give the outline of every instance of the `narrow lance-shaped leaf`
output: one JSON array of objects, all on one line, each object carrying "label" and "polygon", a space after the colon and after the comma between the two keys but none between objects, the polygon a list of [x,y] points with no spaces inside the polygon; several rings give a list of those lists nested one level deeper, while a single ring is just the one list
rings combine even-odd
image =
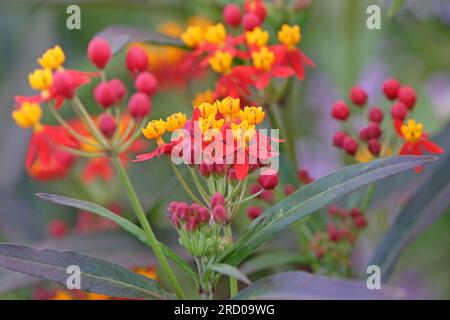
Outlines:
[{"label": "narrow lance-shaped leaf", "polygon": [[436,220],[450,205],[450,153],[445,158],[441,159],[428,178],[410,198],[411,199],[401,210],[391,227],[382,241],[376,249],[374,254],[370,261],[370,265],[378,265],[381,269],[382,280],[386,281],[392,272],[400,255],[407,246],[416,236]]},{"label": "narrow lance-shaped leaf", "polygon": [[208,268],[220,274],[235,278],[247,284],[251,284],[251,282],[245,274],[235,267],[229,265],[223,264],[216,264]]},{"label": "narrow lance-shaped leaf", "polygon": [[75,252],[46,249],[36,249],[22,245],[12,244],[0,244],[0,265],[8,269],[20,272],[58,282],[66,287],[68,279],[74,272],[68,272],[68,267],[73,266],[79,267],[80,275],[80,289],[84,291],[99,293],[115,297],[132,298],[172,299],[173,296],[161,288],[158,282],[133,272],[116,264],[87,255]]},{"label": "narrow lance-shaped leaf", "polygon": [[321,178],[301,188],[276,205],[268,209],[249,226],[247,231],[242,236],[233,246],[226,250],[219,262],[236,266],[253,252],[259,246],[292,224],[304,218],[324,206],[350,192],[376,181],[403,171],[412,169],[422,165],[435,159],[434,157],[424,156],[419,157],[413,156],[398,156],[385,159],[376,160],[371,162],[349,166]]},{"label": "narrow lance-shaped leaf", "polygon": [[104,38],[109,42],[113,53],[120,51],[122,47],[131,42],[143,42],[151,44],[160,45],[172,46],[179,47],[184,47],[183,43],[180,39],[149,31],[149,30],[133,27],[127,26],[113,25],[107,27],[96,35],[97,36]]},{"label": "narrow lance-shaped leaf", "polygon": [[[44,193],[37,193],[36,195],[41,198],[49,201],[55,203],[91,212],[98,215],[111,220],[128,232],[147,245],[150,246],[150,242],[143,230],[128,220],[120,216],[97,204],[82,200],[75,199],[63,196]],[[171,249],[162,243],[160,243],[164,255],[175,263],[193,279],[197,284],[199,281],[198,276],[186,262]]]},{"label": "narrow lance-shaped leaf", "polygon": [[369,299],[404,299],[407,293],[400,289],[386,287],[384,286],[378,290],[370,290],[365,281],[361,281],[342,279],[311,274],[304,272],[287,272],[268,277],[260,280],[238,293],[233,299],[240,300],[255,299],[282,299],[286,300],[313,299],[342,299],[346,300]]}]

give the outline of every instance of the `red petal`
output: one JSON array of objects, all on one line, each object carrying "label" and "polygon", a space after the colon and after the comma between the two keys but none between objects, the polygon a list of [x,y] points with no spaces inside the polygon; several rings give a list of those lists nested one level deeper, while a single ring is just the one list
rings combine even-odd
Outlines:
[{"label": "red petal", "polygon": [[245,164],[236,164],[234,165],[236,177],[240,181],[244,180],[245,178],[248,174],[249,168],[249,164],[247,163],[243,163]]},{"label": "red petal", "polygon": [[262,73],[258,73],[257,78],[255,83],[255,87],[261,90],[265,89],[269,84],[270,80],[270,73],[268,72],[260,72]]},{"label": "red petal", "polygon": [[291,67],[293,68],[297,76],[300,80],[303,80],[304,76],[304,70],[303,63],[301,57],[301,56],[297,50],[296,50],[288,53],[288,56]]},{"label": "red petal", "polygon": [[278,66],[272,68],[272,72],[271,72],[274,77],[278,77],[283,78],[288,77],[294,74],[294,70],[288,67]]},{"label": "red petal", "polygon": [[310,66],[315,67],[315,63],[305,54],[300,50],[298,50],[302,60],[304,63]]},{"label": "red petal", "polygon": [[428,152],[438,154],[444,153],[444,149],[439,146],[431,141],[427,139],[422,139],[420,143]]}]

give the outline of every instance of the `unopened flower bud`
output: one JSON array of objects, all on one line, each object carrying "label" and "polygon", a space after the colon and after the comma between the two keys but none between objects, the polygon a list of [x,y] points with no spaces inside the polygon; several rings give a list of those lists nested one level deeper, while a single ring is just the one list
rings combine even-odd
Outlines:
[{"label": "unopened flower bud", "polygon": [[413,109],[416,102],[416,92],[412,87],[408,86],[404,86],[400,88],[398,95],[398,100],[404,104],[409,110]]},{"label": "unopened flower bud", "polygon": [[137,92],[132,95],[132,96],[129,101],[128,105],[128,109],[132,117],[137,121],[141,120],[143,118],[148,115],[151,111],[151,101],[149,97],[145,94],[141,92]]},{"label": "unopened flower bud", "polygon": [[54,238],[60,238],[64,236],[68,233],[68,229],[67,225],[64,221],[57,219],[50,221],[50,223],[48,229],[48,233]]},{"label": "unopened flower bud", "polygon": [[224,196],[219,192],[216,192],[211,198],[211,207],[213,208],[218,205],[224,206],[225,202]]},{"label": "unopened flower bud", "polygon": [[383,111],[378,107],[374,107],[370,109],[369,114],[369,120],[373,122],[380,123],[382,122],[383,118]]},{"label": "unopened flower bud", "polygon": [[340,238],[340,235],[338,231],[337,230],[336,226],[333,224],[328,224],[327,226],[327,230],[330,240],[334,242],[338,242]]},{"label": "unopened flower bud", "polygon": [[94,90],[94,98],[97,103],[98,104],[102,107],[106,109],[113,105],[116,101],[116,96],[113,85],[112,87],[109,82],[102,82],[98,84],[97,84]]},{"label": "unopened flower bud", "polygon": [[114,104],[118,104],[122,102],[124,99],[126,95],[127,91],[127,89],[123,82],[119,79],[117,78],[113,78],[115,79],[112,79],[108,82],[110,86],[113,90],[115,94],[115,100]]},{"label": "unopened flower bud", "polygon": [[241,19],[241,12],[239,6],[235,4],[226,4],[223,10],[223,17],[225,22],[229,25],[233,27],[236,27],[240,25]]},{"label": "unopened flower bud", "polygon": [[273,189],[277,186],[279,181],[278,176],[276,173],[273,173],[269,174],[259,175],[258,180],[259,183],[264,189],[269,190]]},{"label": "unopened flower bud", "polygon": [[294,192],[295,191],[295,187],[293,185],[289,184],[285,186],[284,192],[286,196],[288,196]]},{"label": "unopened flower bud", "polygon": [[351,88],[349,96],[354,105],[359,106],[361,107],[365,105],[367,100],[367,94],[363,88],[359,86],[355,86]]},{"label": "unopened flower bud", "polygon": [[90,42],[87,49],[87,55],[90,60],[97,68],[102,69],[106,66],[109,61],[111,57],[111,49],[108,41],[100,37],[94,37]]},{"label": "unopened flower bud", "polygon": [[139,73],[136,78],[134,84],[137,91],[142,92],[150,96],[154,95],[158,88],[158,81],[154,75],[148,71],[144,71],[144,72]]},{"label": "unopened flower bud", "polygon": [[148,58],[147,54],[144,49],[138,46],[134,46],[130,48],[129,49],[126,56],[126,64],[129,71],[134,75],[136,75],[147,70],[148,68]]},{"label": "unopened flower bud", "polygon": [[343,148],[346,152],[347,154],[351,155],[355,155],[357,151],[358,147],[358,144],[356,140],[351,137],[347,136],[343,141]]},{"label": "unopened flower bud", "polygon": [[335,147],[342,148],[343,146],[343,141],[347,136],[347,134],[341,131],[338,131],[334,134],[333,139],[333,144]]},{"label": "unopened flower bud", "polygon": [[68,73],[70,72],[62,71],[58,71],[60,72],[56,72],[53,76],[53,80],[52,87],[54,91],[55,94],[63,97],[66,99],[71,99],[74,97],[77,87],[76,82],[75,84],[73,77]]},{"label": "unopened flower bud", "polygon": [[379,124],[374,122],[371,122],[368,127],[368,135],[369,139],[379,139],[380,135],[381,137],[382,132],[381,128]]},{"label": "unopened flower bud", "polygon": [[227,212],[224,206],[220,205],[218,205],[213,208],[213,216],[216,222],[223,224],[225,224],[226,223],[228,218],[227,213]]},{"label": "unopened flower bud", "polygon": [[394,104],[391,109],[391,115],[393,119],[396,119],[402,121],[406,118],[408,111],[407,112],[407,108],[402,102],[398,102]]},{"label": "unopened flower bud", "polygon": [[350,114],[350,110],[346,103],[343,101],[338,101],[333,104],[331,112],[333,118],[343,121],[347,120]]},{"label": "unopened flower bud", "polygon": [[209,178],[211,175],[213,171],[213,166],[212,164],[208,164],[204,162],[202,162],[199,166],[199,171],[202,176],[206,178]]},{"label": "unopened flower bud", "polygon": [[381,151],[381,146],[378,140],[374,139],[370,139],[368,143],[368,149],[372,155],[373,154],[375,156],[379,156],[379,155]]},{"label": "unopened flower bud", "polygon": [[400,85],[399,81],[394,78],[388,78],[383,84],[383,91],[385,95],[389,100],[393,100],[397,98],[400,89]]},{"label": "unopened flower bud", "polygon": [[209,221],[210,219],[210,213],[208,209],[204,207],[202,207],[198,209],[198,219],[200,223],[204,223]]},{"label": "unopened flower bud", "polygon": [[260,207],[256,206],[251,206],[247,208],[247,215],[249,219],[253,220],[255,219],[262,214],[263,210]]},{"label": "unopened flower bud", "polygon": [[359,133],[359,138],[362,140],[367,141],[369,138],[369,127],[365,127],[361,128],[361,129]]},{"label": "unopened flower bud", "polygon": [[251,31],[255,28],[261,25],[261,21],[257,14],[253,13],[254,12],[250,12],[248,13],[247,13],[243,16],[242,23],[243,26],[246,31]]},{"label": "unopened flower bud", "polygon": [[109,138],[110,138],[114,135],[116,128],[116,124],[112,116],[108,114],[104,114],[100,115],[98,121],[99,125],[98,125],[100,130],[103,134],[105,136]]}]

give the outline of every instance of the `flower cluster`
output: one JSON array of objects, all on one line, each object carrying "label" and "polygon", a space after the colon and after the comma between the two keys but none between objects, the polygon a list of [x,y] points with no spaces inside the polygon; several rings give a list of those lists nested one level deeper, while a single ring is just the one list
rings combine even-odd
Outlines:
[{"label": "flower cluster", "polygon": [[[345,101],[340,100],[334,103],[331,110],[331,114],[333,118],[339,121],[346,122],[345,130],[336,132],[333,137],[333,145],[344,150],[348,155],[355,156],[358,161],[363,162],[369,161],[374,157],[383,157],[397,153],[401,155],[421,155],[426,151],[432,153],[443,153],[443,149],[428,139],[428,135],[423,130],[423,125],[410,118],[407,121],[408,116],[415,107],[416,99],[416,92],[411,86],[402,86],[395,78],[388,78],[383,85],[383,92],[387,99],[393,103],[390,109],[390,113],[392,120],[392,126],[390,122],[384,121],[384,113],[380,107],[376,106],[371,107],[365,114],[367,115],[368,124],[360,129],[356,136],[347,121],[353,112]],[[363,107],[367,104],[368,96],[364,89],[356,85],[350,90],[349,97],[354,107],[354,114],[366,109]],[[391,131],[395,131],[397,135],[397,139],[393,139],[390,134]],[[389,134],[382,134],[386,131]],[[420,171],[421,167],[416,169]],[[383,129],[383,122],[385,125]]]},{"label": "flower cluster", "polygon": [[[265,115],[262,107],[250,106],[241,107],[239,98],[226,97],[213,103],[204,102],[194,108],[192,116],[189,120],[186,114],[178,112],[171,115],[165,119],[153,120],[149,122],[142,132],[147,139],[156,140],[157,148],[150,153],[142,154],[137,157],[136,161],[145,161],[164,154],[172,157],[179,156],[189,165],[197,165],[200,173],[207,179],[213,173],[218,176],[226,176],[235,177],[239,180],[244,180],[248,174],[259,168],[268,164],[270,159],[277,154],[271,147],[271,140],[256,129],[256,125],[263,122]],[[162,136],[166,133],[172,134],[170,142],[166,142]]]},{"label": "flower cluster", "polygon": [[327,273],[333,273],[347,276],[350,269],[350,259],[352,250],[357,238],[361,231],[367,227],[367,221],[359,208],[354,208],[347,210],[336,205],[332,205],[328,209],[329,222],[326,226],[326,231],[319,230],[312,235],[309,240],[309,247],[321,264],[320,265],[325,269]]},{"label": "flower cluster", "polygon": [[296,47],[301,41],[301,30],[299,25],[292,26],[284,24],[277,33],[279,44],[269,44],[269,32],[262,28],[266,15],[266,9],[262,0],[245,0],[243,16],[240,7],[234,4],[227,4],[223,10],[223,20],[232,29],[241,28],[241,33],[236,36],[226,30],[225,25],[221,23],[204,27],[198,26],[189,26],[181,36],[184,43],[194,50],[185,58],[184,67],[189,68],[203,69],[209,67],[219,75],[214,91],[214,99],[229,96],[253,102],[251,89],[263,90],[269,85],[272,78],[287,78],[295,75],[299,79],[304,79],[304,64],[314,66],[314,64],[301,50]]},{"label": "flower cluster", "polygon": [[[105,39],[96,37],[88,44],[87,55],[90,61],[98,70],[97,72],[83,72],[64,68],[66,56],[60,45],[49,49],[37,60],[41,67],[29,74],[29,85],[39,93],[33,96],[15,96],[16,104],[12,113],[12,117],[19,127],[33,129],[26,159],[26,167],[31,177],[41,180],[57,179],[67,174],[78,157],[86,157],[88,161],[82,175],[84,181],[89,182],[98,177],[108,180],[113,176],[113,169],[109,160],[109,154],[117,154],[124,163],[128,159],[127,153],[142,150],[143,144],[138,141],[140,124],[151,111],[151,96],[155,94],[159,84],[154,76],[148,70],[148,57],[144,50],[138,47],[130,47],[126,56],[126,66],[135,79],[134,84],[136,91],[128,100],[128,110],[121,110],[121,106],[125,104],[128,89],[119,78],[106,79],[105,70],[111,58],[112,52],[109,44]],[[84,106],[77,94],[78,88],[90,82],[93,77],[102,79],[93,89],[93,98],[103,112],[99,115],[91,115]],[[58,111],[66,101],[70,103],[76,118],[65,120]],[[45,111],[50,113],[59,125],[42,123]]]}]

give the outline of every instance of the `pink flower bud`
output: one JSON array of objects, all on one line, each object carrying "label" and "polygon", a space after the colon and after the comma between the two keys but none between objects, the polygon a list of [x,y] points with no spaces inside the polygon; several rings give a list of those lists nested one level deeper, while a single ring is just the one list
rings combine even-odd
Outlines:
[{"label": "pink flower bud", "polygon": [[347,137],[346,133],[345,133],[341,131],[338,131],[334,134],[333,139],[333,145],[338,148],[342,148],[343,146],[343,139]]},{"label": "pink flower bud", "polygon": [[218,205],[213,208],[213,216],[215,221],[219,223],[223,224],[227,223],[228,216],[225,207],[221,205]]},{"label": "pink flower bud", "polygon": [[381,136],[382,132],[381,128],[379,124],[374,122],[371,122],[368,127],[368,135],[369,139],[377,139]]},{"label": "pink flower bud", "polygon": [[194,232],[198,225],[198,222],[196,218],[191,216],[185,224],[185,229],[190,232]]},{"label": "pink flower bud", "polygon": [[391,109],[391,115],[393,119],[396,119],[402,121],[406,118],[408,112],[407,108],[403,103],[399,102],[398,102],[394,104]]},{"label": "pink flower bud", "polygon": [[54,91],[55,95],[57,95],[61,96],[66,99],[72,99],[75,94],[77,87],[77,86],[73,78],[69,72],[65,71],[59,71],[61,72],[56,72],[53,76],[53,80],[52,87]]},{"label": "pink flower bud", "polygon": [[369,114],[369,120],[373,122],[380,123],[382,122],[383,118],[383,111],[378,107],[374,107],[370,109]]},{"label": "pink flower bud", "polygon": [[227,168],[226,164],[220,164],[214,163],[213,166],[213,172],[218,176],[224,176],[226,172]]},{"label": "pink flower bud", "polygon": [[128,104],[128,109],[132,117],[137,121],[141,120],[143,118],[148,115],[151,111],[151,101],[149,97],[145,94],[141,92],[135,92],[131,97]]},{"label": "pink flower bud", "polygon": [[68,232],[68,228],[65,222],[61,220],[57,219],[50,221],[50,223],[48,228],[48,232],[52,238],[60,238],[65,236]]},{"label": "pink flower bud", "polygon": [[253,220],[255,219],[262,214],[263,210],[260,207],[256,206],[251,206],[247,208],[247,215],[249,219]]},{"label": "pink flower bud", "polygon": [[347,154],[351,155],[355,155],[357,151],[358,147],[358,144],[356,140],[351,137],[347,136],[343,141],[343,148],[346,152]]},{"label": "pink flower bud", "polygon": [[158,81],[154,75],[148,71],[144,71],[144,72],[139,73],[136,78],[134,84],[137,91],[142,92],[150,96],[154,95],[158,88]]},{"label": "pink flower bud", "polygon": [[126,56],[126,64],[128,69],[133,75],[137,75],[138,73],[146,71],[148,68],[148,58],[147,54],[144,49],[138,46],[134,46],[130,48],[129,49]]},{"label": "pink flower bud", "polygon": [[106,66],[109,61],[111,57],[111,49],[108,41],[100,37],[94,37],[90,42],[87,49],[87,55],[90,60],[97,68],[102,69]]},{"label": "pink flower bud", "polygon": [[252,195],[257,193],[262,189],[260,185],[258,184],[252,184],[249,189],[250,194]]},{"label": "pink flower bud", "polygon": [[260,199],[270,204],[274,203],[275,199],[275,195],[273,191],[274,190],[265,190],[257,197]]},{"label": "pink flower bud", "polygon": [[112,87],[109,82],[102,82],[98,84],[97,84],[95,88],[94,89],[94,98],[97,103],[98,104],[105,109],[106,109],[115,104],[116,100],[117,100],[113,85]]},{"label": "pink flower bud", "polygon": [[115,100],[114,104],[118,104],[122,102],[124,99],[126,95],[127,91],[127,89],[123,82],[119,79],[117,78],[113,78],[115,79],[111,79],[109,82],[110,87],[112,88],[115,94]]},{"label": "pink flower bud", "polygon": [[374,139],[370,139],[368,143],[368,149],[372,155],[373,154],[375,156],[379,156],[379,155],[381,151],[381,146],[378,140]]},{"label": "pink flower bud", "polygon": [[334,224],[330,224],[328,225],[327,226],[327,230],[330,240],[334,242],[338,242],[340,238],[339,232],[337,230],[335,225]]},{"label": "pink flower bud", "polygon": [[176,208],[176,215],[179,219],[184,220],[189,216],[190,208],[190,207],[187,203],[183,202],[179,202]]},{"label": "pink flower bud", "polygon": [[408,86],[404,86],[400,88],[398,95],[398,100],[404,104],[409,110],[413,109],[416,102],[416,92],[412,87]]},{"label": "pink flower bud", "polygon": [[397,98],[400,89],[400,85],[399,81],[394,78],[387,78],[383,84],[383,91],[385,95],[388,99],[393,100]]},{"label": "pink flower bud", "polygon": [[116,124],[112,116],[108,114],[104,114],[100,115],[98,120],[99,124],[99,126],[98,124],[100,130],[106,137],[110,138],[113,136],[116,129]]},{"label": "pink flower bud", "polygon": [[293,185],[289,184],[287,186],[286,184],[284,191],[286,196],[288,196],[294,192],[295,191],[295,187]]},{"label": "pink flower bud", "polygon": [[213,165],[212,164],[208,164],[204,162],[202,162],[199,166],[199,171],[202,176],[206,178],[209,178],[212,173],[213,169]]},{"label": "pink flower bud", "polygon": [[343,121],[347,120],[350,114],[350,110],[346,103],[343,101],[338,101],[333,104],[331,112],[333,118]]},{"label": "pink flower bud", "polygon": [[236,27],[240,25],[241,19],[241,12],[239,6],[235,4],[226,4],[223,10],[223,17],[225,22],[229,25],[233,27]]},{"label": "pink flower bud", "polygon": [[251,12],[244,14],[242,21],[243,26],[246,31],[251,31],[255,28],[261,25],[262,22],[261,21],[257,14],[252,12]]},{"label": "pink flower bud", "polygon": [[276,173],[272,173],[270,174],[260,175],[258,179],[259,184],[265,189],[268,190],[274,189],[278,184],[279,181],[278,176]]},{"label": "pink flower bud", "polygon": [[224,206],[225,202],[224,196],[219,192],[216,192],[211,198],[211,207],[213,208],[218,205]]},{"label": "pink flower bud", "polygon": [[367,100],[367,94],[363,88],[359,86],[355,86],[351,88],[349,96],[354,105],[359,106],[361,107],[365,105]]},{"label": "pink flower bud", "polygon": [[198,215],[197,216],[200,223],[205,223],[209,221],[210,219],[210,213],[208,209],[204,207],[200,207],[198,211]]}]

